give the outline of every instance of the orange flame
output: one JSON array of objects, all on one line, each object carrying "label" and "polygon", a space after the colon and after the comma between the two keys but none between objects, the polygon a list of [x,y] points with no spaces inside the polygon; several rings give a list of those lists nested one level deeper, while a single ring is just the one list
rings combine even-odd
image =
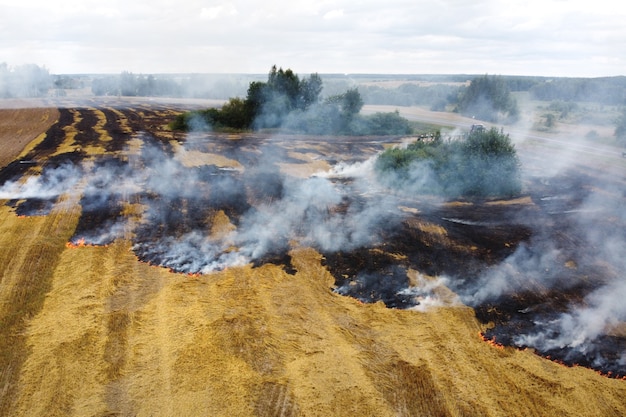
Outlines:
[{"label": "orange flame", "polygon": [[86,245],[84,237],[79,239],[73,242],[71,241],[66,243],[66,247],[74,249],[74,248],[85,247]]},{"label": "orange flame", "polygon": [[72,241],[66,243],[66,247],[72,249],[87,247],[107,247],[109,246],[105,244],[103,245],[90,244],[86,242],[84,238],[80,238],[72,242]]},{"label": "orange flame", "polygon": [[495,336],[490,339],[486,337],[484,333],[479,331],[479,336],[483,341],[492,346],[499,349],[504,349],[504,345],[501,344],[497,342]]},{"label": "orange flame", "polygon": [[[497,342],[495,336],[490,339],[486,337],[484,333],[479,331],[479,336],[483,341],[492,346],[499,349],[504,349],[505,346]],[[600,375],[606,377],[626,381],[626,375],[622,376],[617,376],[611,371],[604,372],[597,370],[595,372]],[[552,358],[549,354],[542,357],[564,367],[572,368],[579,366],[576,364],[570,365],[560,360]]]}]

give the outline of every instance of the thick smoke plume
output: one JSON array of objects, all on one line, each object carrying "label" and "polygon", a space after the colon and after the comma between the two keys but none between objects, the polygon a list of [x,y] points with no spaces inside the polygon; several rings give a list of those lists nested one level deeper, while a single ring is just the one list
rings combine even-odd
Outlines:
[{"label": "thick smoke plume", "polygon": [[[145,133],[137,136],[144,143],[139,151],[129,151],[120,157],[108,156],[93,161],[85,160],[80,165],[66,164],[46,170],[40,175],[33,175],[9,181],[0,188],[0,198],[9,200],[42,198],[55,199],[65,192],[79,194],[83,213],[72,243],[99,245],[110,243],[126,234],[135,236],[133,250],[144,260],[184,273],[204,273],[256,261],[266,256],[287,252],[292,244],[313,246],[323,251],[349,250],[371,244],[380,239],[377,230],[394,225],[393,200],[377,201],[359,196],[367,193],[369,186],[365,181],[346,176],[346,172],[366,171],[359,165],[352,167],[343,166],[331,175],[320,175],[302,179],[283,175],[276,165],[286,157],[276,146],[250,151],[234,149],[234,156],[247,164],[245,170],[232,170],[209,166],[190,168],[181,164],[168,148]],[[223,211],[234,226],[219,236],[211,236],[212,219],[218,211]],[[131,202],[143,207],[140,219],[131,220],[123,213]]]}]

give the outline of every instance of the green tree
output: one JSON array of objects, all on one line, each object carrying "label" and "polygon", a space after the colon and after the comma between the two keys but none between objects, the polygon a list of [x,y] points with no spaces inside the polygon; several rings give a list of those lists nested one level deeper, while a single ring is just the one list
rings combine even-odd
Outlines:
[{"label": "green tree", "polygon": [[359,113],[363,106],[364,102],[357,88],[349,89],[344,93],[332,96],[321,103],[319,99],[323,86],[322,81],[318,74],[312,74],[307,78],[300,79],[291,69],[284,70],[273,65],[269,72],[267,82],[254,81],[249,84],[246,99],[232,98],[220,109],[210,109],[181,114],[170,124],[171,128],[184,130],[210,127],[214,128],[255,129],[280,127],[292,131],[316,134],[344,134],[359,135],[374,134],[381,135],[410,133],[412,129],[408,121],[400,116],[398,112],[392,113],[379,113],[369,116],[360,116]]},{"label": "green tree", "polygon": [[265,83],[256,81],[250,83],[247,92],[247,96],[245,100],[246,113],[249,115],[248,126],[251,126],[253,121],[256,116],[260,114],[265,101],[264,96]]},{"label": "green tree", "polygon": [[244,100],[240,98],[230,98],[228,102],[223,105],[217,116],[217,122],[224,126],[239,129],[244,129],[248,127],[250,122],[250,117],[248,113],[246,104]]},{"label": "green tree", "polygon": [[502,77],[486,75],[473,79],[470,84],[459,96],[456,111],[465,115],[492,122],[496,122],[505,117],[508,121],[516,121],[519,116],[519,111],[516,100],[511,96],[509,88]]},{"label": "green tree", "polygon": [[341,105],[341,109],[343,114],[350,118],[359,113],[362,108],[364,103],[359,92],[357,88],[353,88],[346,91],[342,96]]},{"label": "green tree", "polygon": [[311,76],[307,79],[303,79],[300,83],[299,93],[300,93],[297,107],[302,110],[306,110],[319,101],[319,97],[323,88],[323,83],[321,77],[317,73],[309,75]]},{"label": "green tree", "polygon": [[288,114],[296,110],[305,110],[317,102],[322,88],[321,78],[317,74],[313,74],[307,79],[302,80],[290,69],[284,70],[274,65],[271,69],[266,83],[254,82],[250,84],[246,101],[249,114],[252,118],[251,123],[255,128],[272,127],[278,127],[283,123]]},{"label": "green tree", "polygon": [[285,100],[288,110],[292,110],[296,108],[300,92],[300,81],[298,76],[290,69],[284,70],[281,68],[277,70],[275,64],[269,73],[267,85],[269,92],[275,96],[279,97],[281,100]]},{"label": "green tree", "polygon": [[375,135],[402,135],[411,133],[412,130],[408,120],[400,116],[399,112],[397,110],[394,112],[388,112],[384,113],[380,112],[375,113],[365,118],[365,122],[367,130],[364,134]]},{"label": "green tree", "polygon": [[348,133],[350,123],[354,120],[355,116],[360,112],[364,104],[363,100],[357,88],[352,88],[341,94],[335,95],[327,98],[326,103],[328,105],[336,107],[337,112],[339,116],[339,128],[346,133]]},{"label": "green tree", "polygon": [[490,130],[476,132],[469,135],[468,139],[462,143],[461,150],[463,161],[460,166],[461,170],[460,175],[464,182],[462,189],[465,194],[479,196],[511,196],[521,192],[521,181],[519,171],[520,164],[513,144],[509,136],[492,127]]},{"label": "green tree", "polygon": [[123,71],[120,75],[119,82],[119,89],[121,96],[137,96],[137,86],[136,77],[132,73],[127,71]]}]

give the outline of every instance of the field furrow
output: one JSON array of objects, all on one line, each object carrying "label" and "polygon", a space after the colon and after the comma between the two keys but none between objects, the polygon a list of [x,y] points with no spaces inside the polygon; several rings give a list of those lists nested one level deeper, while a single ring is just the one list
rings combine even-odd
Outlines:
[{"label": "field furrow", "polygon": [[[540,222],[561,244],[556,270],[569,279],[582,277],[585,283],[617,273],[608,266],[564,250],[585,241],[557,211],[570,212],[569,200],[550,199],[548,184],[516,200],[440,204],[413,194],[388,202],[398,196],[376,189],[360,192],[353,177],[311,176],[314,171],[340,165],[361,170],[371,156],[394,143],[391,139],[313,138],[264,135],[173,134],[166,125],[180,109],[138,101],[124,106],[90,104],[43,113],[58,123],[33,134],[21,157],[32,159],[28,164],[6,163],[0,178],[18,185],[5,186],[0,208],[0,416],[371,416],[610,416],[626,414],[626,381],[606,377],[584,366],[568,367],[523,348],[504,347],[485,340],[484,334],[496,326],[479,318],[503,319],[533,313],[525,310],[528,293],[511,298],[511,312],[498,304],[471,309],[449,285],[454,278],[468,278],[455,288],[460,291],[488,267],[502,265],[530,288],[533,282],[511,267],[510,255],[528,243],[536,229],[516,221],[523,215]],[[623,219],[614,217],[593,223],[603,231],[621,227]],[[623,204],[624,194],[609,187],[598,192],[617,205]],[[374,218],[371,238],[358,230]],[[351,191],[326,203],[325,199],[339,190]],[[399,230],[380,232],[387,221]],[[571,190],[586,189],[582,181],[572,183]],[[344,236],[337,229],[347,225],[354,228]],[[616,323],[612,334],[618,339],[622,328]],[[559,295],[576,297],[573,289]],[[346,245],[335,250],[337,240]]]},{"label": "field furrow", "polygon": [[[3,265],[0,298],[0,362],[0,369],[6,370],[2,377],[2,397],[0,397],[0,412],[11,415],[8,411],[19,394],[18,383],[22,367],[32,348],[29,344],[25,334],[29,320],[37,315],[43,308],[47,294],[51,287],[54,272],[67,241],[72,234],[80,213],[79,208],[70,201],[64,201],[56,206],[48,216],[36,219],[39,224],[28,232],[20,231],[24,224],[19,224],[23,219],[16,218],[14,214],[8,214],[7,234],[2,234],[3,241],[0,246],[15,249],[20,252],[14,256],[11,261]],[[11,246],[15,243],[9,239],[16,234],[30,237],[29,242],[20,247]],[[25,223],[32,223],[29,218]]]}]

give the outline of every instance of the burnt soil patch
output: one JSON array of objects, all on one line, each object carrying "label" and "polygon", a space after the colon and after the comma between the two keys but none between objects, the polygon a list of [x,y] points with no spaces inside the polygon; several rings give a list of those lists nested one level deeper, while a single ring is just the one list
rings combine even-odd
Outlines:
[{"label": "burnt soil patch", "polygon": [[[372,234],[376,236],[370,245],[335,251],[322,251],[324,264],[335,279],[334,291],[367,302],[382,302],[390,308],[410,308],[419,304],[408,277],[410,269],[434,276],[445,276],[451,289],[475,309],[477,318],[488,326],[485,336],[501,344],[525,348],[515,337],[521,334],[532,334],[539,328],[547,337],[559,338],[558,330],[542,325],[588,303],[587,296],[622,275],[612,260],[606,258],[599,236],[614,236],[616,231],[625,230],[626,219],[622,212],[625,196],[619,182],[598,178],[602,175],[575,169],[553,177],[528,179],[526,203],[501,203],[490,201],[476,201],[436,204],[408,198],[397,203],[412,210],[376,222]],[[290,163],[300,163],[299,159],[289,157],[280,141],[274,139],[247,137],[236,140],[213,137],[212,150],[238,162],[246,168],[243,172],[228,170],[212,165],[189,169],[173,162],[172,138],[163,132],[162,109],[122,110],[122,114],[143,143],[140,154],[132,157],[87,155],[80,151],[51,157],[65,138],[64,127],[75,122],[71,111],[61,109],[59,122],[47,131],[45,139],[29,154],[28,161],[15,161],[0,171],[0,185],[32,175],[45,175],[64,164],[72,164],[84,172],[83,163],[88,158],[92,164],[90,185],[81,197],[82,214],[71,242],[84,239],[93,244],[107,244],[120,237],[127,219],[124,210],[130,202],[142,207],[141,220],[132,231],[135,255],[142,261],[172,268],[175,272],[200,273],[204,267],[193,259],[194,253],[212,256],[203,245],[206,239],[187,239],[188,246],[175,246],[182,238],[209,233],[216,213],[224,212],[233,226],[238,226],[243,216],[261,206],[285,197],[285,183],[278,164],[285,155]],[[542,355],[569,364],[581,364],[615,376],[626,376],[623,358],[625,337],[607,333],[589,341],[584,351],[566,346],[536,351]],[[328,140],[316,142],[311,153],[331,155],[338,160],[344,153],[348,161],[361,161],[382,149],[382,141]],[[545,253],[554,253],[539,272],[510,267],[500,275],[510,290],[495,292],[481,298],[474,297],[477,289],[491,284],[490,277],[520,257],[521,253],[531,260]],[[270,262],[281,266],[289,273],[296,273],[288,253],[290,245],[283,236],[276,236],[275,248],[252,260],[254,267]],[[158,175],[162,167],[151,165],[155,154],[168,159],[168,168],[177,171],[178,192],[172,195],[160,191],[158,183],[142,188]],[[118,113],[106,110],[105,129],[113,139],[106,147],[111,152],[123,151],[130,136],[123,131]],[[78,126],[77,145],[86,147],[100,140],[94,129],[98,119],[91,110],[79,110],[82,119]],[[19,215],[46,215],[55,199],[33,198],[8,201]],[[374,203],[385,195],[349,195],[332,210],[341,213]],[[133,177],[140,190],[131,192],[116,186]],[[306,140],[288,145],[304,154],[308,150]],[[183,256],[172,262],[173,247],[183,250]],[[150,176],[134,178],[147,167],[154,170]],[[350,182],[338,182],[335,186],[350,188]],[[34,174],[34,166],[41,167],[41,174]],[[204,150],[200,143],[188,145]]]}]

